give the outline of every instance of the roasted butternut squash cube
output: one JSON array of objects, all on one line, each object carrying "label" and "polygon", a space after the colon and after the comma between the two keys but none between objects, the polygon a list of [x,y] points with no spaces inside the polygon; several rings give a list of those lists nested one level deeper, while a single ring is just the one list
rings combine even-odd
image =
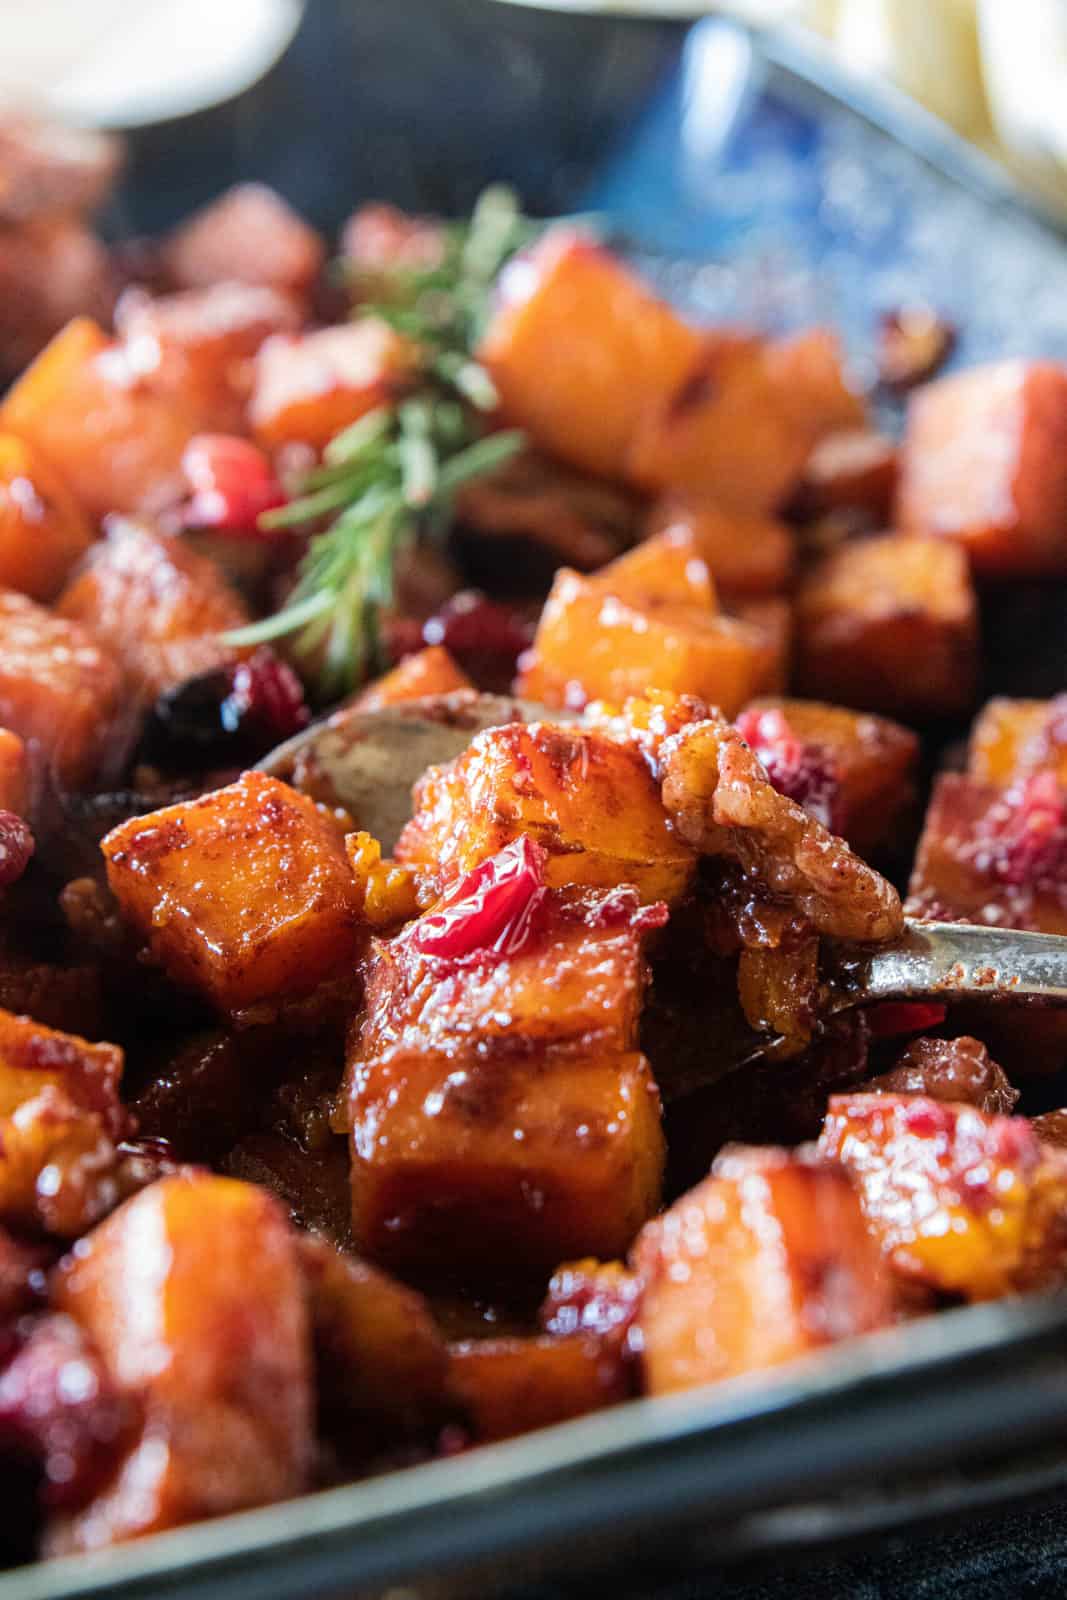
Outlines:
[{"label": "roasted butternut squash cube", "polygon": [[121,700],[121,673],[116,663],[79,624],[54,616],[20,594],[0,590],[0,724],[37,749],[45,766],[63,786],[77,787],[89,781],[106,751],[107,740],[118,719]]},{"label": "roasted butternut squash cube", "polygon": [[1006,787],[1040,772],[1052,772],[1062,787],[1067,788],[1067,699],[1029,700],[996,697],[987,703],[973,725],[968,750],[968,774],[980,783]]},{"label": "roasted butternut squash cube", "polygon": [[744,515],[725,511],[712,499],[700,496],[667,494],[650,509],[647,527],[651,535],[688,533],[709,570],[716,588],[727,598],[773,595],[788,587],[794,566],[794,537],[787,525],[770,516]]},{"label": "roasted butternut squash cube", "polygon": [[711,613],[717,609],[717,598],[713,580],[697,538],[689,527],[670,527],[651,535],[596,573],[591,581],[600,584],[607,593],[638,606],[680,605],[697,607]]},{"label": "roasted butternut squash cube", "polygon": [[1067,367],[1049,362],[1011,360],[954,374],[916,390],[909,402],[898,501],[898,524],[904,531],[958,542],[978,571],[996,574],[1046,574],[1067,572]]},{"label": "roasted butternut squash cube", "polygon": [[517,689],[521,694],[551,706],[578,709],[594,698],[618,702],[652,689],[697,696],[734,713],[749,695],[771,687],[777,681],[775,644],[763,630],[739,619],[712,615],[706,605],[630,601],[614,594],[605,575],[583,576],[565,568],[558,571],[531,649],[521,658]]},{"label": "roasted butternut squash cube", "polygon": [[325,260],[325,244],[315,230],[274,190],[264,184],[246,183],[233,186],[182,223],[165,244],[165,266],[178,289],[204,289],[224,280],[266,286],[303,297],[309,294]]},{"label": "roasted butternut squash cube", "polygon": [[466,753],[445,767],[431,768],[414,788],[414,815],[396,843],[397,859],[432,876],[442,888],[522,834],[528,834],[548,852],[544,881],[551,887],[582,885],[612,889],[624,882],[636,886],[643,901],[677,901],[692,878],[695,859],[670,831],[658,788],[637,748],[624,746],[597,732],[552,725],[515,723],[477,734]]},{"label": "roasted butternut squash cube", "polygon": [[0,407],[0,429],[20,436],[57,470],[89,516],[97,518],[109,511],[150,511],[179,498],[184,487],[179,465],[190,436],[213,427],[214,419],[201,394],[191,387],[178,391],[165,380],[154,361],[147,371],[138,367],[134,351],[111,341],[90,318],[79,317],[62,329],[9,390]]},{"label": "roasted butternut squash cube", "polygon": [[775,783],[784,779],[784,793],[794,785],[803,786],[805,773],[818,782],[817,764],[824,770],[833,828],[863,857],[892,846],[900,824],[915,803],[919,743],[912,731],[889,719],[815,701],[764,696],[747,707],[738,724]]},{"label": "roasted butternut squash cube", "polygon": [[953,545],[889,535],[845,544],[818,560],[800,584],[796,610],[798,675],[803,694],[864,709],[917,718],[958,713],[973,703],[976,685],[978,635],[976,602],[964,555]]},{"label": "roasted butternut squash cube", "polygon": [[645,1285],[637,1320],[642,1340],[645,1389],[652,1394],[678,1391],[778,1365],[837,1340],[877,1328],[891,1320],[892,1300],[888,1278],[866,1226],[857,1194],[844,1171],[802,1163],[784,1152],[756,1151],[754,1161],[732,1160],[734,1175],[712,1176],[678,1200],[662,1217],[645,1226],[631,1257]]},{"label": "roasted butternut squash cube", "polygon": [[819,1147],[825,1158],[843,1163],[856,1181],[867,1219],[897,1276],[976,1301],[1061,1282],[1067,1267],[1067,1156],[1044,1147],[1026,1119],[984,1114],[973,1106],[918,1096],[851,1094],[832,1097]]},{"label": "roasted butternut squash cube", "polygon": [[55,597],[76,561],[83,555],[93,539],[93,529],[77,500],[59,476],[27,443],[12,434],[0,434],[0,585],[46,603]]},{"label": "roasted butternut squash cube", "polygon": [[6,1117],[47,1086],[62,1088],[75,1104],[100,1114],[113,1132],[124,1126],[124,1116],[119,1103],[118,1090],[123,1068],[123,1051],[110,1044],[96,1044],[71,1034],[56,1031],[26,1017],[0,1010],[0,1117]]},{"label": "roasted butternut squash cube", "polygon": [[837,342],[831,333],[819,329],[773,344],[730,336],[709,338],[701,355],[668,401],[646,408],[626,459],[625,476],[645,491],[676,491],[708,497],[730,512],[761,517],[782,507],[797,487],[812,448],[826,433],[863,422],[863,403],[845,386]]},{"label": "roasted butternut squash cube", "polygon": [[808,459],[795,501],[796,510],[808,520],[844,512],[862,512],[877,526],[884,527],[890,524],[898,476],[898,451],[892,440],[871,430],[859,428],[830,433],[818,442]]},{"label": "roasted butternut squash cube", "polygon": [[462,689],[471,689],[475,686],[442,645],[430,645],[405,658],[383,676],[368,686],[357,698],[353,705],[363,711],[370,711],[420,698],[443,695]]},{"label": "roasted butternut squash cube", "polygon": [[196,552],[179,536],[162,534],[131,518],[109,517],[104,538],[93,546],[84,564],[58,600],[57,614],[83,626],[122,666],[127,688],[140,702],[151,704],[160,694],[197,675],[233,662],[238,654],[223,643],[219,635],[248,621],[247,611],[214,562]]},{"label": "roasted butternut squash cube", "polygon": [[339,832],[311,801],[279,780],[251,771],[226,788],[121,824],[103,842],[109,884],[128,920],[146,940],[151,954],[175,981],[196,990],[224,1011],[235,1011],[259,1001],[280,1000],[309,993],[323,980],[343,973],[355,959],[359,918],[355,886]]},{"label": "roasted butternut squash cube", "polygon": [[6,728],[0,728],[0,809],[7,810],[23,817],[27,816],[31,802],[31,778],[26,746],[20,737]]},{"label": "roasted butternut squash cube", "polygon": [[450,1347],[449,1389],[475,1443],[489,1443],[576,1418],[628,1398],[632,1390],[625,1364],[616,1356],[613,1360],[594,1339],[580,1335],[565,1338],[517,1337],[464,1341]]},{"label": "roasted butternut squash cube", "polygon": [[125,291],[115,309],[115,325],[120,338],[141,368],[155,368],[164,382],[178,392],[191,388],[201,394],[212,418],[212,427],[219,432],[243,432],[246,407],[252,384],[252,359],[268,335],[297,332],[303,320],[300,304],[292,296],[269,286],[223,281],[206,287],[153,298],[138,288]]},{"label": "roasted butternut squash cube", "polygon": [[257,355],[248,417],[259,440],[270,448],[297,442],[321,450],[333,436],[369,412],[390,402],[409,379],[413,369],[411,347],[386,323],[373,317],[297,335],[276,335],[264,342]]},{"label": "roasted butternut squash cube", "polygon": [[0,382],[13,381],[72,317],[91,316],[106,323],[110,317],[115,297],[115,278],[111,255],[106,245],[81,218],[65,215],[36,217],[16,227],[4,226],[0,232]]},{"label": "roasted butternut squash cube", "polygon": [[527,430],[536,446],[587,471],[607,477],[623,476],[625,457],[647,412],[668,404],[698,358],[704,337],[649,291],[608,251],[573,230],[555,229],[531,251],[516,258],[501,276],[498,305],[478,353],[494,381],[506,420]]},{"label": "roasted butternut squash cube", "polygon": [[408,1270],[486,1280],[534,1280],[563,1258],[590,1254],[619,1255],[658,1205],[664,1158],[658,1093],[644,1058],[636,1054],[577,1057],[512,1054],[484,1057],[473,1051],[465,1057],[402,1054],[360,1061],[349,1079],[348,1112],[351,1130],[353,1231],[357,1249],[374,1260]]},{"label": "roasted butternut squash cube", "polygon": [[635,1050],[645,979],[641,933],[625,920],[610,920],[610,897],[553,895],[540,936],[528,947],[506,957],[489,951],[482,960],[453,963],[423,953],[409,936],[376,944],[368,974],[364,1021],[357,1041],[360,1056],[374,1057],[395,1049],[414,1054],[458,1055],[476,1043],[480,1051],[546,1049],[586,1055],[589,1051],[626,1052]]},{"label": "roasted butternut squash cube", "polygon": [[162,1179],[127,1202],[82,1242],[53,1282],[54,1301],[87,1332],[120,1390],[144,1407],[145,1428],[109,1482],[86,1508],[53,1524],[48,1541],[52,1551],[92,1549],[208,1516],[272,1502],[297,1493],[309,1485],[313,1445],[310,1330],[295,1237],[277,1203],[257,1187],[205,1174]]}]

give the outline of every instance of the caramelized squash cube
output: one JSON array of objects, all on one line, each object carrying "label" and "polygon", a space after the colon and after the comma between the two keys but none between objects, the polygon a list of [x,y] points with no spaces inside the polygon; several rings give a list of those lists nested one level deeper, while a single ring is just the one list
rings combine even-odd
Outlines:
[{"label": "caramelized squash cube", "polygon": [[984,1114],[975,1107],[918,1096],[855,1094],[832,1097],[819,1147],[824,1157],[843,1163],[857,1183],[867,1219],[897,1276],[976,1301],[1062,1282],[1067,1264],[1067,1156],[1044,1148],[1026,1119]]},{"label": "caramelized squash cube", "polygon": [[898,502],[898,523],[904,531],[956,541],[966,552],[977,571],[994,574],[1058,574],[1067,571],[1067,367],[1049,362],[1011,360],[954,374],[918,389],[909,402]]},{"label": "caramelized squash cube", "polygon": [[13,589],[43,603],[54,599],[70,571],[92,542],[93,530],[77,500],[60,477],[27,443],[12,434],[0,434],[0,587]]},{"label": "caramelized squash cube", "polygon": [[580,1335],[566,1338],[516,1337],[466,1341],[452,1345],[449,1382],[451,1394],[477,1444],[492,1442],[576,1418],[628,1398],[631,1390],[627,1369],[618,1356],[609,1357],[595,1339]]},{"label": "caramelized squash cube", "polygon": [[415,787],[414,815],[396,843],[397,860],[433,876],[442,888],[524,833],[548,851],[544,880],[551,888],[572,884],[613,889],[621,883],[634,884],[644,902],[676,901],[687,889],[696,858],[670,831],[658,787],[637,749],[616,743],[601,733],[547,724],[510,724],[478,734],[466,752],[447,767],[431,768]]},{"label": "caramelized squash cube", "polygon": [[505,958],[490,952],[483,961],[448,963],[421,953],[413,941],[405,937],[376,945],[367,980],[364,1020],[358,1043],[360,1056],[371,1058],[396,1049],[409,1054],[460,1055],[475,1042],[481,1051],[545,1049],[570,1053],[629,1052],[637,1047],[638,1022],[645,983],[641,933],[625,923],[598,923],[596,899],[586,906],[554,895],[541,936],[527,948]]},{"label": "caramelized squash cube", "polygon": [[745,709],[747,713],[777,712],[785,725],[781,731],[811,750],[831,768],[836,791],[834,831],[839,833],[859,855],[868,856],[893,844],[900,823],[916,802],[915,778],[919,749],[918,738],[908,729],[889,719],[815,701],[764,696]]},{"label": "caramelized squash cube", "polygon": [[355,960],[358,936],[358,903],[355,886],[339,832],[311,801],[280,781],[251,771],[226,788],[121,824],[103,840],[109,884],[125,916],[145,939],[152,954],[173,980],[196,990],[224,1011],[235,1011],[261,1001],[280,1000],[310,993],[322,980],[342,974]]},{"label": "caramelized squash cube", "polygon": [[987,703],[973,725],[968,750],[967,774],[981,783],[1006,787],[1040,772],[1053,772],[1061,786],[1067,789],[1067,701],[1058,699],[1050,701],[1014,699],[995,697]]},{"label": "caramelized squash cube", "polygon": [[413,366],[410,346],[386,323],[373,317],[297,335],[274,335],[258,351],[248,418],[259,441],[269,448],[299,442],[320,451],[332,437],[370,411],[389,403],[409,379]]},{"label": "caramelized squash cube", "polygon": [[28,815],[31,801],[31,780],[27,751],[23,740],[16,734],[5,728],[0,728],[0,808],[24,817]]},{"label": "caramelized squash cube", "polygon": [[405,658],[388,672],[367,687],[355,700],[354,706],[363,711],[371,711],[425,697],[445,695],[461,689],[471,689],[475,686],[442,645],[430,645]]},{"label": "caramelized squash cube", "polygon": [[723,510],[713,499],[701,496],[668,494],[654,504],[649,514],[648,528],[651,535],[687,532],[709,570],[716,588],[726,597],[756,597],[775,594],[789,586],[794,566],[794,536],[786,524],[770,516],[736,514]]},{"label": "caramelized squash cube", "polygon": [[313,1415],[309,1324],[295,1236],[276,1201],[254,1186],[205,1174],[167,1178],[140,1192],[82,1242],[54,1279],[54,1302],[86,1330],[119,1389],[142,1404],[145,1428],[109,1482],[86,1508],[53,1524],[48,1541],[51,1551],[92,1549],[194,1520],[285,1499],[309,1486],[313,1447]]},{"label": "caramelized squash cube", "polygon": [[114,303],[115,282],[111,256],[105,244],[80,218],[61,215],[35,218],[17,227],[0,226],[0,385],[13,380],[73,317],[91,316],[107,323]]},{"label": "caramelized squash cube", "polygon": [[186,220],[167,240],[164,263],[178,289],[203,289],[225,280],[265,286],[302,297],[308,296],[325,260],[325,244],[315,230],[272,188],[255,182],[235,185]]},{"label": "caramelized squash cube", "polygon": [[668,404],[698,358],[704,337],[649,291],[607,250],[571,230],[556,229],[506,268],[501,280],[498,306],[478,353],[494,381],[506,420],[528,431],[535,445],[593,474],[619,478],[632,441],[646,413]]},{"label": "caramelized squash cube", "polygon": [[798,673],[803,694],[864,709],[915,717],[948,715],[967,709],[975,696],[977,664],[977,609],[964,555],[953,545],[891,535],[849,543],[829,553],[814,565],[801,583],[797,603]]},{"label": "caramelized squash cube", "polygon": [[0,724],[39,750],[43,762],[62,787],[78,787],[89,781],[106,751],[107,738],[118,720],[121,700],[121,673],[113,660],[79,624],[54,616],[20,594],[0,590]]},{"label": "caramelized squash cube", "polygon": [[697,539],[688,527],[672,527],[653,534],[598,571],[591,581],[602,586],[605,592],[638,607],[668,605],[694,606],[712,614],[717,608],[717,597],[712,577]]},{"label": "caramelized squash cube", "polygon": [[637,1320],[643,1343],[643,1368],[646,1390],[653,1395],[686,1389],[774,1366],[841,1339],[880,1327],[891,1319],[892,1302],[888,1279],[850,1179],[842,1170],[805,1164],[783,1152],[755,1151],[753,1160],[732,1159],[733,1175],[712,1176],[685,1195],[641,1232],[631,1260],[645,1284]]},{"label": "caramelized squash cube", "polygon": [[62,1088],[74,1104],[99,1114],[114,1132],[124,1125],[118,1094],[123,1067],[123,1051],[110,1044],[96,1044],[71,1034],[56,1031],[26,1017],[0,1010],[0,1117],[10,1116],[20,1105],[36,1096],[46,1086]]},{"label": "caramelized squash cube", "polygon": [[357,1249],[383,1264],[438,1275],[473,1275],[479,1280],[535,1280],[562,1259],[586,1254],[619,1255],[658,1205],[664,1156],[658,1093],[644,1057],[634,1054],[579,1057],[508,1054],[487,1057],[471,1052],[465,1058],[401,1054],[358,1062],[349,1082],[348,1112],[351,1130],[353,1231]]},{"label": "caramelized squash cube", "polygon": [[246,608],[214,562],[193,550],[180,536],[160,534],[133,519],[113,517],[107,521],[105,538],[93,546],[82,568],[58,600],[57,614],[82,625],[122,665],[127,687],[141,703],[151,704],[160,694],[197,675],[235,661],[237,653],[221,642],[220,633],[248,622]]},{"label": "caramelized squash cube", "polygon": [[898,477],[898,450],[891,439],[867,429],[850,429],[828,434],[815,446],[807,462],[796,498],[796,510],[806,518],[820,518],[843,512],[862,512],[877,526],[889,526]]}]

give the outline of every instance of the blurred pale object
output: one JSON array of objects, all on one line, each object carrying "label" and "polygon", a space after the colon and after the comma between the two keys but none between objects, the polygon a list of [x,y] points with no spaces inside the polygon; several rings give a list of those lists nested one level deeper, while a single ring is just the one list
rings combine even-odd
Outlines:
[{"label": "blurred pale object", "polygon": [[1067,207],[1067,0],[978,0],[982,56],[991,112],[997,137],[1019,174],[1061,205]]},{"label": "blurred pale object", "polygon": [[[859,72],[883,75],[967,136],[978,139],[988,133],[989,119],[980,53],[975,0],[841,0],[832,32],[842,61]],[[1018,5],[1011,0],[992,0],[992,7],[1013,15],[1018,26]]]},{"label": "blurred pale object", "polygon": [[302,0],[0,0],[0,97],[35,103],[72,122],[105,127],[132,127],[187,114],[234,97],[262,77],[291,41],[303,10]]}]

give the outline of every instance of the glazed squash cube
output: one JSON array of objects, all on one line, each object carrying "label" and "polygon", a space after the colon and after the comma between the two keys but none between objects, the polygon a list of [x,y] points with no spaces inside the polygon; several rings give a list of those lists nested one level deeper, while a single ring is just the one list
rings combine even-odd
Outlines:
[{"label": "glazed squash cube", "polygon": [[52,1552],[100,1547],[204,1517],[277,1501],[308,1487],[314,1438],[309,1326],[295,1236],[276,1202],[256,1187],[206,1174],[163,1179],[128,1201],[83,1241],[54,1279],[54,1302],[87,1332],[119,1389],[141,1404],[146,1419],[143,1431],[113,1476],[86,1508],[52,1524],[48,1542]]},{"label": "glazed squash cube", "polygon": [[24,817],[29,813],[31,799],[31,778],[26,746],[20,737],[6,728],[0,728],[0,808]]},{"label": "glazed squash cube", "polygon": [[892,844],[902,821],[916,799],[915,777],[919,750],[918,740],[910,730],[889,719],[815,701],[766,697],[754,701],[738,720],[738,726],[762,762],[776,786],[789,793],[791,781],[802,787],[805,775],[813,779],[819,764],[825,772],[833,830],[845,838],[856,852],[865,857]]},{"label": "glazed squash cube", "polygon": [[274,335],[263,344],[256,357],[253,387],[248,414],[255,435],[269,449],[296,442],[321,450],[332,437],[370,411],[390,403],[410,378],[414,363],[409,345],[386,323],[373,317],[294,335]]},{"label": "glazed squash cube", "polygon": [[89,780],[106,752],[106,741],[118,718],[121,706],[121,674],[116,663],[79,624],[56,617],[18,593],[0,590],[0,724],[40,751],[42,762],[62,786],[77,787]]},{"label": "glazed squash cube", "polygon": [[57,470],[89,516],[97,518],[109,511],[149,511],[178,499],[182,493],[181,458],[189,437],[212,427],[214,417],[195,387],[174,388],[154,363],[142,370],[130,348],[110,341],[100,327],[89,318],[79,317],[62,329],[9,390],[0,407],[0,429],[20,436]]},{"label": "glazed squash cube", "polygon": [[430,645],[405,658],[389,671],[359,694],[354,703],[359,710],[370,711],[424,697],[445,695],[462,689],[473,689],[474,685],[442,645]]},{"label": "glazed squash cube", "polygon": [[1006,787],[1040,772],[1052,772],[1061,786],[1067,788],[1067,699],[1029,700],[996,697],[987,703],[973,725],[969,745],[967,771],[977,782]]},{"label": "glazed squash cube", "polygon": [[627,1370],[621,1359],[609,1360],[596,1340],[581,1335],[570,1337],[516,1337],[466,1341],[450,1346],[449,1390],[474,1442],[483,1443],[504,1439],[581,1416],[628,1398],[632,1390]]},{"label": "glazed squash cube", "polygon": [[802,1163],[784,1152],[755,1151],[751,1161],[732,1156],[724,1173],[705,1180],[642,1231],[631,1258],[645,1285],[636,1322],[643,1340],[643,1369],[646,1391],[654,1395],[686,1389],[778,1365],[840,1339],[878,1328],[891,1320],[892,1304],[888,1278],[866,1225],[857,1194],[845,1172]]},{"label": "glazed squash cube", "polygon": [[164,266],[179,289],[204,289],[224,280],[261,285],[306,298],[325,260],[325,244],[312,227],[274,190],[257,182],[236,185],[188,218],[167,240]]},{"label": "glazed squash cube", "polygon": [[355,958],[358,935],[358,904],[355,885],[339,833],[310,800],[280,781],[251,771],[226,788],[121,824],[103,840],[109,884],[125,916],[146,941],[153,957],[175,982],[191,987],[226,1012],[261,1002],[309,994],[322,980],[345,973]]},{"label": "glazed squash cube", "polygon": [[978,644],[976,600],[963,553],[951,544],[891,535],[844,544],[818,561],[801,582],[796,609],[798,674],[803,694],[864,709],[909,717],[949,715],[967,709],[975,694]]},{"label": "glazed squash cube", "polygon": [[59,1032],[27,1018],[0,1009],[0,1117],[6,1117],[47,1086],[62,1088],[74,1104],[99,1114],[114,1132],[124,1125],[118,1095],[123,1066],[123,1052],[113,1045],[92,1043],[75,1035]]},{"label": "glazed squash cube", "polygon": [[667,495],[654,504],[649,514],[648,527],[650,535],[687,532],[709,570],[716,588],[726,597],[751,597],[775,594],[786,588],[791,580],[794,561],[794,535],[784,523],[770,516],[737,514],[723,510],[713,499],[696,495]]},{"label": "glazed squash cube", "polygon": [[697,539],[692,530],[686,527],[670,527],[650,536],[594,574],[591,581],[601,585],[605,592],[637,606],[679,605],[696,607],[712,613],[717,609],[717,597],[712,577]]},{"label": "glazed squash cube", "polygon": [[57,614],[83,626],[121,664],[128,688],[141,703],[151,704],[162,693],[204,672],[233,662],[237,655],[219,639],[221,634],[248,621],[246,609],[215,563],[192,549],[180,536],[162,534],[131,518],[109,517],[103,539],[94,545],[84,563],[58,601]]},{"label": "glazed squash cube", "polygon": [[364,1020],[358,1042],[359,1055],[372,1058],[394,1049],[413,1054],[458,1055],[475,1042],[481,1051],[534,1048],[572,1053],[631,1051],[637,1047],[638,1023],[646,977],[642,953],[642,934],[626,920],[610,920],[610,897],[590,896],[584,901],[556,894],[550,899],[543,928],[531,945],[505,957],[488,951],[483,959],[454,963],[423,953],[414,939],[406,936],[376,945],[368,973]]},{"label": "glazed squash cube", "polygon": [[91,316],[106,324],[111,314],[115,293],[115,276],[110,252],[102,240],[78,217],[62,215],[36,217],[18,226],[0,226],[0,384],[14,380],[72,317]]},{"label": "glazed squash cube", "polygon": [[918,1096],[854,1094],[832,1097],[819,1147],[825,1158],[843,1163],[856,1181],[869,1224],[898,1277],[975,1301],[1062,1282],[1067,1264],[1067,1156],[1045,1148],[1026,1119],[985,1114],[973,1106]]},{"label": "glazed squash cube", "polygon": [[762,629],[739,619],[712,614],[706,605],[634,601],[616,596],[607,572],[589,577],[561,568],[544,607],[533,646],[521,659],[516,692],[549,706],[578,709],[591,700],[619,701],[654,690],[696,696],[734,712],[751,695],[773,687],[778,679],[776,642]]},{"label": "glazed squash cube", "polygon": [[588,1254],[621,1254],[659,1203],[664,1153],[658,1094],[645,1059],[636,1053],[577,1056],[507,1053],[485,1057],[471,1051],[465,1056],[394,1054],[357,1063],[348,1083],[348,1116],[351,1132],[353,1234],[358,1251],[388,1266],[434,1275],[534,1281],[562,1259]]},{"label": "glazed squash cube", "polygon": [[396,859],[429,875],[443,888],[523,833],[548,851],[544,879],[550,888],[571,884],[614,889],[621,883],[635,885],[644,903],[679,899],[694,871],[694,855],[671,834],[657,786],[637,748],[617,744],[603,734],[555,725],[515,723],[478,734],[464,754],[448,766],[431,768],[415,787],[413,816],[396,843]]},{"label": "glazed squash cube", "polygon": [[621,477],[626,456],[645,413],[668,404],[699,356],[704,337],[641,284],[617,259],[593,241],[568,229],[553,229],[536,248],[517,257],[504,271],[498,289],[499,303],[477,354],[494,381],[506,421],[526,430],[536,446],[595,475]]},{"label": "glazed squash cube", "polygon": [[868,429],[850,429],[828,434],[815,446],[806,464],[796,498],[796,510],[806,518],[819,518],[841,512],[863,512],[877,527],[889,526],[898,478],[898,451],[892,439]]},{"label": "glazed squash cube", "polygon": [[703,352],[667,403],[646,409],[624,466],[627,479],[646,491],[675,491],[707,497],[733,513],[760,516],[782,508],[798,485],[811,449],[826,433],[863,422],[863,405],[845,384],[835,336],[819,328],[789,340],[767,343],[730,335],[708,338]]},{"label": "glazed squash cube", "polygon": [[918,389],[909,402],[898,501],[898,522],[903,531],[957,541],[978,571],[1004,575],[1062,573],[1067,569],[1067,367],[1048,362],[1011,360],[954,374]]},{"label": "glazed squash cube", "polygon": [[77,500],[60,477],[27,443],[12,434],[0,434],[0,585],[46,603],[54,598],[71,570],[93,540],[93,529]]}]

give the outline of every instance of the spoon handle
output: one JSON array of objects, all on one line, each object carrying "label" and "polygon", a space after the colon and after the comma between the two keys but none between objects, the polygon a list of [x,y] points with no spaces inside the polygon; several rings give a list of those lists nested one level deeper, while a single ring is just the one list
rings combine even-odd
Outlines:
[{"label": "spoon handle", "polygon": [[950,1000],[958,997],[1021,1000],[1067,1005],[1067,937],[960,923],[908,921],[903,935],[893,943],[879,947],[839,946],[824,958],[824,976],[831,986],[831,1009],[835,1010],[885,999],[925,998]]}]

